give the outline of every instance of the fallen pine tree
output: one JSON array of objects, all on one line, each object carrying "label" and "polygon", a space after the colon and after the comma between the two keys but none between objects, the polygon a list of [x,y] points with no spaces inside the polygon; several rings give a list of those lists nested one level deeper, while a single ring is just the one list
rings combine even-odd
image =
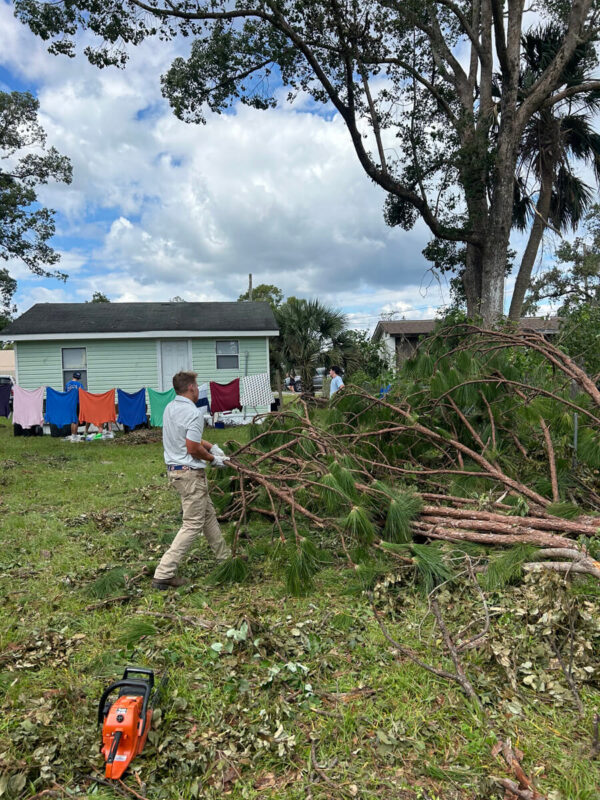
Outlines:
[{"label": "fallen pine tree", "polygon": [[[270,520],[280,544],[289,547],[288,579],[300,591],[309,586],[318,564],[312,541],[317,531],[319,546],[334,553],[338,548],[351,567],[364,562],[367,550],[427,541],[467,542],[494,547],[529,545],[540,549],[525,569],[548,569],[600,576],[600,567],[594,556],[600,520],[594,514],[600,507],[596,475],[600,466],[600,395],[594,383],[572,359],[534,332],[489,331],[466,325],[451,327],[435,337],[404,369],[391,393],[381,396],[362,387],[348,386],[331,405],[300,397],[293,408],[269,416],[261,426],[255,425],[251,441],[231,455],[235,475],[225,475],[218,480],[221,496],[217,503],[223,520],[235,520],[234,549],[252,514]],[[242,574],[245,568],[238,563],[231,574]]]},{"label": "fallen pine tree", "polygon": [[[408,659],[443,679],[457,682],[496,741],[493,751],[517,779],[496,778],[508,798],[544,799],[527,773],[499,718],[485,707],[462,659],[466,650],[483,648],[510,674],[511,660],[502,655],[505,642],[494,641],[486,595],[528,575],[537,578],[536,607],[546,595],[549,608],[527,626],[542,637],[536,649],[544,661],[558,664],[581,718],[585,712],[573,668],[585,683],[593,679],[595,669],[586,659],[591,616],[558,584],[547,584],[542,576],[600,579],[599,546],[600,391],[574,361],[538,334],[483,330],[472,326],[457,326],[437,335],[405,368],[389,394],[349,385],[330,404],[300,397],[292,407],[255,424],[250,442],[231,454],[233,470],[218,475],[216,503],[223,520],[234,523],[232,560],[218,570],[217,579],[243,579],[248,566],[237,555],[241,537],[252,540],[252,520],[261,519],[271,526],[274,550],[284,568],[288,592],[299,594],[311,589],[316,572],[335,558],[346,562],[371,600],[376,620],[400,659]],[[441,638],[440,665],[428,662],[392,635],[377,608],[378,589],[383,585],[386,598],[397,574],[407,570],[424,589]],[[439,601],[441,587],[452,586],[449,597],[461,597],[467,583],[484,609],[463,628],[473,635],[452,634]],[[379,571],[371,565],[380,556],[388,561]],[[523,680],[538,680],[533,672]],[[591,753],[597,756],[596,736]]]}]

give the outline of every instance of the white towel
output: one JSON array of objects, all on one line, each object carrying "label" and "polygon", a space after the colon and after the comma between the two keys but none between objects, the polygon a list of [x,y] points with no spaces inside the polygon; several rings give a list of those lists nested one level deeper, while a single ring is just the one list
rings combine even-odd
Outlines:
[{"label": "white towel", "polygon": [[243,405],[255,407],[260,406],[265,406],[270,407],[273,400],[273,394],[271,389],[269,375],[267,373],[243,377],[242,381],[241,400]]}]

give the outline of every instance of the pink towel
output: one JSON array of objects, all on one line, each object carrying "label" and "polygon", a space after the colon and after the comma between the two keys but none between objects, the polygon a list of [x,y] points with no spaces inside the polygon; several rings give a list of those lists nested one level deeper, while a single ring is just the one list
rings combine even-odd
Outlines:
[{"label": "pink towel", "polygon": [[13,423],[21,425],[24,428],[30,428],[34,426],[43,425],[43,403],[44,387],[32,390],[28,390],[15,385],[14,389],[13,406]]}]

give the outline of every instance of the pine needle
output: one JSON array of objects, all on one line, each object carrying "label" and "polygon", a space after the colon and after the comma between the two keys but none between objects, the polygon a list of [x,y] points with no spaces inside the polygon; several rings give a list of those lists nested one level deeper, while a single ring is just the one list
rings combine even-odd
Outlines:
[{"label": "pine needle", "polygon": [[412,555],[412,551],[409,543],[392,543],[385,541],[381,541],[381,548],[385,551],[400,555],[408,557]]},{"label": "pine needle", "polygon": [[575,504],[565,501],[558,502],[548,505],[546,511],[554,516],[569,520],[579,517],[582,513],[581,509]]},{"label": "pine needle", "polygon": [[536,548],[527,544],[520,544],[493,557],[489,561],[487,572],[483,577],[482,584],[484,589],[488,591],[497,591],[508,585],[516,582],[522,578],[522,564],[528,561],[535,557]]},{"label": "pine needle", "polygon": [[450,548],[450,553],[452,557],[456,553],[458,557],[462,558],[466,555],[472,558],[479,558],[488,552],[487,548],[484,545],[467,541],[463,541],[461,542],[453,543]]},{"label": "pine needle", "polygon": [[323,418],[324,424],[328,427],[338,424],[344,421],[344,416],[340,409],[336,407],[332,407],[328,409]]},{"label": "pine needle", "polygon": [[345,588],[343,593],[347,595],[359,596],[364,592],[371,590],[379,577],[385,574],[386,569],[374,562],[359,564],[354,570],[350,570],[344,573],[344,582]]},{"label": "pine needle", "polygon": [[383,534],[386,539],[391,542],[407,542],[412,540],[412,532],[411,523],[421,512],[423,504],[422,499],[417,493],[409,491],[395,493],[389,505],[385,525],[383,530]]},{"label": "pine needle", "polygon": [[444,561],[444,553],[438,546],[430,544],[418,544],[412,543],[409,548],[413,554],[419,582],[425,592],[428,594],[437,586],[443,583],[450,581],[454,578],[454,574]]},{"label": "pine needle", "polygon": [[357,540],[362,543],[369,543],[373,541],[375,534],[375,529],[373,523],[369,517],[368,513],[364,507],[354,505],[344,521],[344,528]]},{"label": "pine needle", "polygon": [[125,623],[117,637],[117,643],[126,648],[131,647],[138,643],[142,638],[155,635],[158,631],[152,623],[141,619],[131,619]]},{"label": "pine needle", "polygon": [[217,516],[219,516],[224,513],[230,503],[232,496],[229,492],[221,494],[214,492],[211,497]]},{"label": "pine needle", "polygon": [[340,505],[344,503],[344,498],[339,496],[339,492],[343,491],[337,481],[334,475],[327,473],[320,478],[320,486],[318,490],[319,497],[327,514],[332,515],[339,513]]},{"label": "pine needle", "polygon": [[97,599],[104,599],[122,591],[125,585],[124,574],[125,576],[125,568],[119,567],[105,572],[90,585],[87,590],[90,595]]},{"label": "pine needle", "polygon": [[317,446],[314,440],[305,433],[304,432],[295,448],[304,455],[302,456],[309,458],[313,456],[317,451]]},{"label": "pine needle", "polygon": [[[378,492],[385,494],[389,499],[393,499],[395,496],[395,490],[383,481],[377,480],[372,484],[372,488]],[[382,502],[384,502],[383,498],[379,495],[373,495],[371,498],[371,502],[377,507],[381,507]]]},{"label": "pine needle", "polygon": [[357,494],[354,477],[350,471],[340,463],[333,462],[330,467],[330,472],[334,477],[340,489],[352,499],[357,499]]},{"label": "pine needle", "polygon": [[313,542],[307,539],[303,539],[299,548],[293,547],[290,552],[289,559],[285,572],[286,580],[286,588],[289,594],[298,597],[303,596],[312,590],[314,586],[314,575],[320,570],[320,564],[319,553]]},{"label": "pine needle", "polygon": [[241,583],[246,579],[248,572],[248,566],[246,561],[237,556],[228,559],[219,565],[212,571],[208,577],[208,583],[215,585],[220,584]]}]

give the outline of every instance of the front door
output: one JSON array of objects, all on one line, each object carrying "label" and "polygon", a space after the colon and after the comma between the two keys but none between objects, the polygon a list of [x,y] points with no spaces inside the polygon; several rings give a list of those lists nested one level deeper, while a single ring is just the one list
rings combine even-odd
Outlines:
[{"label": "front door", "polygon": [[187,371],[191,370],[191,364],[189,348],[187,340],[181,340],[176,339],[161,341],[160,345],[161,349],[161,370],[162,392],[172,388],[172,378],[178,372],[183,370]]}]

